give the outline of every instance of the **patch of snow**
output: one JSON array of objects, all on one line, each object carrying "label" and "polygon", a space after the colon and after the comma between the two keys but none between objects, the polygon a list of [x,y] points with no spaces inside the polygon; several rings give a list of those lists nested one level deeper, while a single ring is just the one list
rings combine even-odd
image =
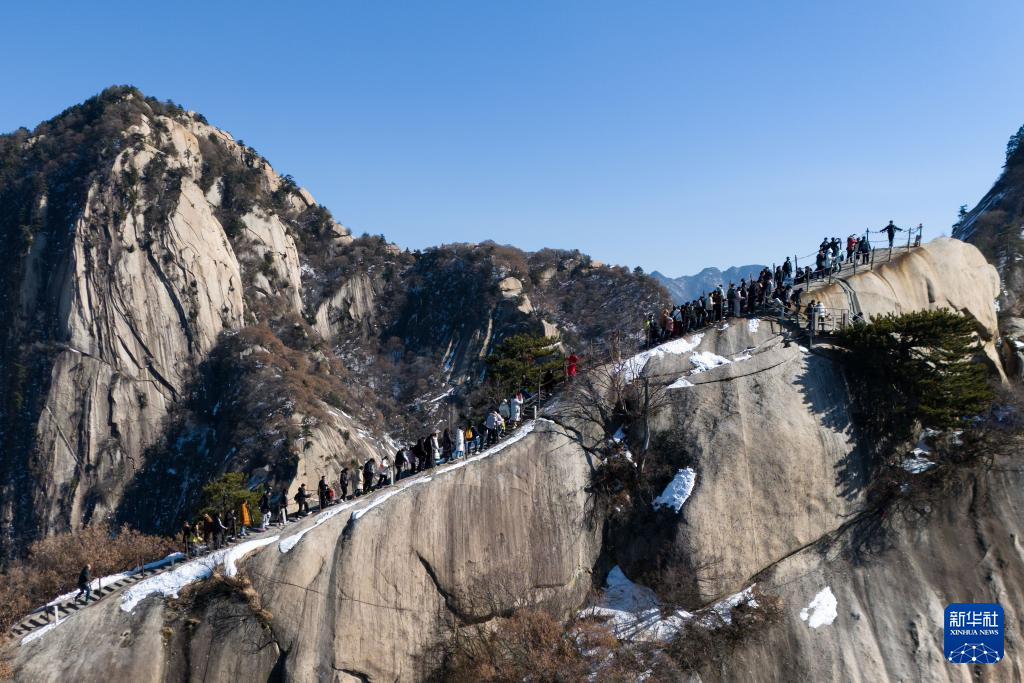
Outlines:
[{"label": "patch of snow", "polygon": [[668,385],[666,389],[675,389],[693,387],[694,385],[685,377],[687,376],[682,376],[674,382]]},{"label": "patch of snow", "polygon": [[587,617],[597,617],[605,619],[617,638],[625,640],[652,641],[670,641],[693,615],[687,612],[680,611],[667,617],[662,616],[657,597],[651,589],[634,583],[625,576],[620,567],[616,566],[610,572],[607,579],[605,590],[599,605],[586,608],[580,616]]},{"label": "patch of snow", "polygon": [[613,436],[612,435],[612,440],[616,442],[620,442],[624,440],[625,436],[624,428],[620,426]]},{"label": "patch of snow", "polygon": [[250,552],[277,540],[279,536],[275,535],[267,538],[258,539],[216,551],[208,555],[182,564],[171,570],[144,580],[128,588],[122,593],[120,608],[126,612],[131,612],[144,599],[154,594],[159,594],[165,597],[177,597],[181,589],[190,584],[210,577],[218,565],[225,565],[225,572],[235,573],[235,563]]},{"label": "patch of snow", "polygon": [[653,348],[649,349],[619,363],[615,372],[623,374],[626,383],[633,381],[639,377],[650,360],[657,357],[670,354],[677,355],[690,352],[698,346],[703,338],[703,334],[695,334],[689,339],[682,337],[662,344]]},{"label": "patch of snow", "polygon": [[912,455],[919,456],[931,454],[930,448],[928,445],[928,440],[937,436],[941,433],[937,430],[926,428],[920,434],[916,447],[912,451]]},{"label": "patch of snow", "polygon": [[[135,575],[141,571],[138,567],[131,570],[110,575],[95,579],[90,584],[92,591],[97,591],[103,586],[108,586]],[[170,554],[163,559],[154,561],[143,565],[142,570],[151,570],[185,559],[185,555],[180,552],[175,552]],[[79,593],[78,589],[61,595],[47,603],[45,607],[51,607],[68,601],[72,599]]]},{"label": "patch of snow", "polygon": [[260,548],[271,544],[278,540],[279,536],[275,535],[269,537],[251,540],[237,545],[227,549],[223,562],[224,566],[224,574],[229,577],[234,577],[237,573],[236,562],[240,560],[248,554]]},{"label": "patch of snow", "polygon": [[753,595],[754,584],[738,593],[724,599],[712,606],[694,613],[678,610],[667,616],[662,616],[658,599],[652,590],[632,582],[617,565],[609,574],[600,604],[583,609],[581,617],[597,617],[606,619],[618,639],[625,640],[667,642],[675,638],[683,627],[692,621],[704,628],[715,629],[732,623],[732,610],[743,603],[754,608],[759,606]]},{"label": "patch of snow", "polygon": [[831,625],[837,617],[837,600],[828,585],[815,596],[807,608],[801,609],[800,616],[802,620],[808,622],[808,626],[815,629],[824,626]]},{"label": "patch of snow", "polygon": [[[732,621],[732,610],[743,603],[755,609],[759,604],[753,594],[753,589],[756,584],[754,584],[749,587],[716,603],[702,619],[700,624],[708,628],[716,628],[720,623],[726,625],[731,625]],[[714,620],[717,619],[719,623]]]},{"label": "patch of snow", "polygon": [[801,345],[798,345],[799,350],[804,353],[809,353],[809,349]]},{"label": "patch of snow", "polygon": [[732,359],[733,363],[751,359],[752,356],[748,353],[744,353],[739,355]]},{"label": "patch of snow", "polygon": [[718,331],[724,331],[729,328],[729,323],[725,322],[722,325],[716,329],[718,329]]},{"label": "patch of snow", "polygon": [[693,370],[691,371],[691,375],[701,373],[732,362],[728,359],[710,352],[695,352],[690,355],[690,360],[693,366]]},{"label": "patch of snow", "polygon": [[1012,340],[1013,345],[1018,349],[1024,349],[1024,341],[1023,341],[1019,339],[1016,339]]},{"label": "patch of snow", "polygon": [[905,458],[901,466],[905,470],[913,474],[918,474],[926,471],[936,466],[936,463],[922,456],[921,455]]},{"label": "patch of snow", "polygon": [[672,480],[666,487],[660,496],[655,499],[653,503],[654,510],[664,507],[673,508],[678,514],[692,493],[695,484],[696,474],[692,468],[688,467],[679,470]]},{"label": "patch of snow", "polygon": [[760,321],[760,319],[756,318],[749,318],[748,321],[748,330],[750,333],[754,333],[758,332]]},{"label": "patch of snow", "polygon": [[340,504],[320,513],[316,516],[314,524],[286,538],[280,542],[279,547],[280,552],[287,553],[298,544],[305,534],[319,526],[343,511],[356,505],[360,501],[352,501]]}]

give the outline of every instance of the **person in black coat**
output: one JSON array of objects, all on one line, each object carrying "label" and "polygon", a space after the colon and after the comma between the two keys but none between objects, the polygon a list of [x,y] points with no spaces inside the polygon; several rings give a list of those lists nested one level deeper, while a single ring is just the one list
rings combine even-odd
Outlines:
[{"label": "person in black coat", "polygon": [[325,476],[321,476],[318,486],[318,494],[319,506],[321,510],[325,509],[327,507],[329,500],[329,488]]},{"label": "person in black coat", "polygon": [[349,494],[350,474],[347,467],[343,467],[340,474],[340,496],[342,501],[347,500]]},{"label": "person in black coat", "polygon": [[91,595],[91,564],[87,563],[81,570],[78,580],[79,593],[75,597],[76,602],[84,593],[84,602],[87,603]]},{"label": "person in black coat", "polygon": [[364,493],[365,494],[373,490],[373,485],[375,469],[375,460],[371,458],[366,461],[363,467],[363,471]]}]

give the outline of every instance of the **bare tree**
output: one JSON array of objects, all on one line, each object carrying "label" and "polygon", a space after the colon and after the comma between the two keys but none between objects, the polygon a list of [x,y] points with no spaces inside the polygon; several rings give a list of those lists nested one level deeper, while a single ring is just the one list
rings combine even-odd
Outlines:
[{"label": "bare tree", "polygon": [[[614,454],[621,449],[627,449],[636,464],[637,482],[642,480],[650,449],[652,416],[669,402],[668,383],[661,377],[647,372],[648,357],[644,354],[637,354],[622,360],[614,360],[588,368],[567,383],[560,397],[549,410],[549,415],[570,431],[585,450],[603,457]],[[638,429],[639,437],[634,444],[628,437]]]}]

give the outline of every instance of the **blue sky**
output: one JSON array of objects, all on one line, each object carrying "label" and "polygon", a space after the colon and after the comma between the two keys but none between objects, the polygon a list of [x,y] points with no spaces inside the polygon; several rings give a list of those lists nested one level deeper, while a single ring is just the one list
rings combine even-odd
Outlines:
[{"label": "blue sky", "polygon": [[282,173],[290,173],[355,232],[382,233],[405,247],[489,239],[526,248],[578,248],[601,260],[682,276],[706,267],[776,260],[786,254],[811,252],[824,233],[843,235],[895,219],[898,225],[925,222],[926,237],[947,232],[960,203],[974,204],[998,175],[1007,138],[1024,122],[1024,93],[1018,28],[1024,23],[1024,3],[1016,2],[663,2],[333,2],[17,3],[3,7],[4,40],[0,42],[0,131],[34,125],[111,84],[132,83],[149,95],[182,103],[256,148]]}]

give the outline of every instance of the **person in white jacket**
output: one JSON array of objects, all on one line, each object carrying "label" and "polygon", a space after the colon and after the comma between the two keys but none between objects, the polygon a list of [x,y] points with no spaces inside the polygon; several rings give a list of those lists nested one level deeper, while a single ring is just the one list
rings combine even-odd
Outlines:
[{"label": "person in white jacket", "polygon": [[440,459],[441,451],[438,434],[435,430],[430,437],[430,451],[431,449],[430,458],[431,459],[430,466],[432,467],[436,465]]},{"label": "person in white jacket", "polygon": [[462,457],[465,453],[465,431],[461,426],[455,429],[455,435],[453,451],[451,458],[454,460]]},{"label": "person in white jacket", "polygon": [[517,393],[512,399],[510,409],[510,420],[514,428],[522,420],[522,413],[523,399],[521,393]]}]

